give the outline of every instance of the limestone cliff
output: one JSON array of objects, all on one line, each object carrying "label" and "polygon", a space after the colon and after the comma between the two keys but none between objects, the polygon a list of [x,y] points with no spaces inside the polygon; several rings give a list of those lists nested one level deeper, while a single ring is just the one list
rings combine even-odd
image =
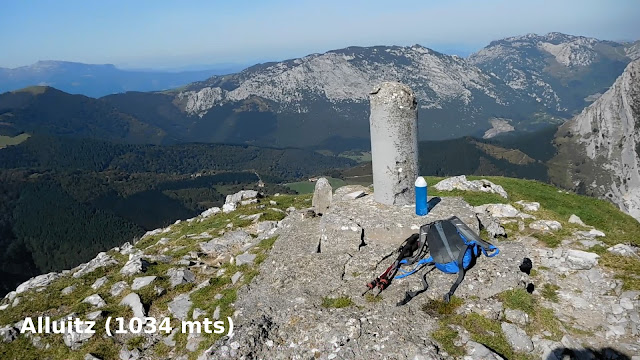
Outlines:
[{"label": "limestone cliff", "polygon": [[627,66],[624,72],[616,81],[612,87],[595,102],[560,128],[556,136],[556,143],[558,147],[558,155],[551,161],[550,172],[554,181],[566,187],[576,189],[580,192],[609,199],[621,209],[640,221],[640,60],[636,60]]}]

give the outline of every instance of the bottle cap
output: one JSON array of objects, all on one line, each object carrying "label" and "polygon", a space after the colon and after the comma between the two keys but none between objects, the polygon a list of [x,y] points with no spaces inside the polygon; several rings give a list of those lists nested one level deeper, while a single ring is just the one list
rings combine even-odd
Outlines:
[{"label": "bottle cap", "polygon": [[426,181],[423,177],[419,176],[415,182],[415,186],[418,187],[425,187],[427,186],[427,182]]}]

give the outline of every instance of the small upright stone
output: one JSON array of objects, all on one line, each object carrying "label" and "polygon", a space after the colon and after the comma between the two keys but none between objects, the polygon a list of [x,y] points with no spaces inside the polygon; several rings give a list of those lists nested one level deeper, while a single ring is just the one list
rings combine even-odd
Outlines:
[{"label": "small upright stone", "polygon": [[318,179],[316,183],[312,201],[312,205],[316,210],[317,213],[322,214],[328,210],[331,205],[333,193],[331,185],[325,177]]}]

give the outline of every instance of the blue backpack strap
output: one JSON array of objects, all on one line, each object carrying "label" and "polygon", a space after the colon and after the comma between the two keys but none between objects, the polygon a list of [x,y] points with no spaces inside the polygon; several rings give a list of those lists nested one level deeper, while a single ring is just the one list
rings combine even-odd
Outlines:
[{"label": "blue backpack strap", "polygon": [[482,253],[487,257],[493,257],[499,254],[500,253],[499,249],[495,246],[490,244],[487,245],[489,245],[486,249],[484,246],[480,246]]},{"label": "blue backpack strap", "polygon": [[[398,275],[393,278],[397,279],[400,279],[408,276],[411,275],[419,270],[422,266],[427,265],[433,264],[433,257],[428,257],[430,258],[422,259],[416,263],[416,265],[412,270],[406,271],[402,269],[398,268],[398,271],[403,273],[400,275]],[[403,260],[398,264],[403,265],[401,264],[406,264],[408,262],[406,260]]]}]

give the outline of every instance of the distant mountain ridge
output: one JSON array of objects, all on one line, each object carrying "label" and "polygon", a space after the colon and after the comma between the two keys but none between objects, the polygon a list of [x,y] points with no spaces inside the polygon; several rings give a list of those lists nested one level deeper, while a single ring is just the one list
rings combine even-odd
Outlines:
[{"label": "distant mountain ridge", "polygon": [[[100,107],[109,107],[128,118],[135,135],[121,140],[142,139],[157,144],[189,142],[217,142],[250,144],[260,146],[330,148],[335,144],[365,144],[369,138],[368,95],[382,81],[398,81],[409,85],[417,95],[419,107],[419,134],[421,140],[440,140],[469,136],[481,136],[491,128],[490,134],[506,131],[535,131],[550,125],[559,125],[591,103],[607,90],[631,60],[638,55],[638,43],[619,43],[556,33],[541,36],[533,34],[497,40],[468,59],[446,55],[418,45],[405,47],[393,46],[351,47],[279,62],[257,64],[238,73],[213,77],[171,90],[159,92],[129,92],[110,95],[99,99]],[[2,122],[20,130],[25,111],[5,107],[1,112]],[[91,109],[79,110],[91,120]],[[66,133],[73,135],[73,129],[64,128]],[[36,121],[47,121],[46,116]]]},{"label": "distant mountain ridge", "polygon": [[511,37],[491,42],[488,46],[469,57],[469,62],[476,65],[488,73],[494,74],[512,88],[523,92],[546,107],[559,113],[570,114],[580,110],[592,102],[600,94],[605,92],[629,62],[640,57],[639,42],[631,43],[620,43],[553,32],[545,35],[529,34],[522,36]]},{"label": "distant mountain ridge", "polygon": [[37,62],[31,65],[14,68],[0,68],[0,92],[12,91],[26,87],[40,85],[50,86],[72,94],[81,94],[93,97],[100,97],[110,94],[131,91],[156,91],[174,88],[215,75],[231,72],[237,69],[227,67],[219,69],[173,72],[132,70],[122,70],[111,64],[91,64],[63,61],[46,60]]}]

